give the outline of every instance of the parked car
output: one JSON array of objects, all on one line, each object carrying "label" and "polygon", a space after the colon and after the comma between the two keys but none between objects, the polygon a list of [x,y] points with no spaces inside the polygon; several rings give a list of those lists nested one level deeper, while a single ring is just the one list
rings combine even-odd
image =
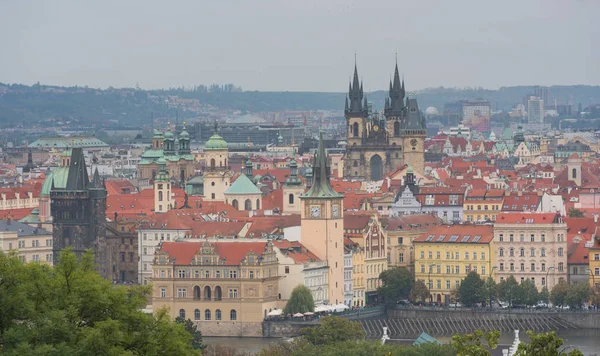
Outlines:
[{"label": "parked car", "polygon": [[498,302],[498,303],[500,307],[500,308],[504,309],[508,309],[509,308],[509,304],[505,302],[499,301]]},{"label": "parked car", "polygon": [[549,307],[547,303],[543,302],[538,302],[534,307],[537,309],[545,309]]},{"label": "parked car", "polygon": [[459,302],[453,302],[455,303],[450,303],[447,305],[451,308],[461,308],[462,306],[463,305]]},{"label": "parked car", "polygon": [[399,300],[397,301],[397,305],[406,306],[410,306],[411,304],[409,300],[403,299],[405,300]]}]

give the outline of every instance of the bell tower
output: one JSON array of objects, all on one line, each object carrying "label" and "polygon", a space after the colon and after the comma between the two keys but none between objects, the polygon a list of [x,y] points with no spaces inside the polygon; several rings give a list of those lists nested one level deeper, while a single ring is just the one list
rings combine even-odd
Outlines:
[{"label": "bell tower", "polygon": [[204,149],[205,155],[204,178],[204,199],[208,201],[225,201],[224,193],[229,186],[231,178],[231,172],[228,163],[228,146],[224,139],[219,135],[217,122],[215,122],[214,134],[210,138],[205,145]]},{"label": "bell tower", "polygon": [[355,64],[353,80],[349,85],[349,90],[345,105],[345,115],[347,122],[347,130],[348,146],[361,146],[366,135],[367,125],[367,107],[363,103],[363,85],[359,81],[356,63]]},{"label": "bell tower", "polygon": [[301,242],[322,260],[328,262],[328,286],[327,297],[330,304],[344,303],[344,242],[343,195],[335,191],[329,182],[330,174],[330,166],[325,151],[322,134],[320,133],[318,152],[315,156],[313,167],[313,184],[307,192],[300,196],[301,224]]},{"label": "bell tower", "polygon": [[300,204],[300,196],[304,191],[303,183],[298,177],[298,167],[294,157],[293,156],[290,162],[290,174],[288,178],[285,182],[283,186],[283,213],[296,213],[296,214],[301,212]]},{"label": "bell tower", "polygon": [[157,213],[163,213],[169,211],[172,203],[171,198],[171,189],[169,176],[166,169],[166,161],[162,156],[158,161],[160,168],[159,174],[155,177],[154,184],[154,211]]}]

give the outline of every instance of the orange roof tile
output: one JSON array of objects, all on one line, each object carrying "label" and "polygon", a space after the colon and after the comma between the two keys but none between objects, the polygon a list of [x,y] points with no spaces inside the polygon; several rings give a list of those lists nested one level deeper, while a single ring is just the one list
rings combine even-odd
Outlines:
[{"label": "orange roof tile", "polygon": [[[248,252],[252,251],[261,256],[265,249],[267,242],[224,241],[210,243],[215,249],[218,255],[225,260],[225,265],[239,265]],[[168,253],[170,258],[175,258],[175,265],[189,265],[193,257],[198,253],[204,242],[164,242],[161,246],[161,251]]]},{"label": "orange roof tile", "polygon": [[503,212],[498,214],[496,220],[496,224],[548,224],[557,223],[558,214],[554,213],[545,213],[523,212],[518,213],[514,212]]}]

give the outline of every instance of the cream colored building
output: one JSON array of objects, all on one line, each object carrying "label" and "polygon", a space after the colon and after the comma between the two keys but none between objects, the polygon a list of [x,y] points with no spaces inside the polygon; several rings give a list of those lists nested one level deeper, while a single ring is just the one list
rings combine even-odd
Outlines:
[{"label": "cream colored building", "polygon": [[[344,236],[356,243],[359,248],[357,252],[363,254],[363,257],[357,257],[357,261],[362,259],[364,267],[359,269],[363,272],[356,272],[360,282],[364,282],[365,288],[364,305],[373,304],[379,302],[377,290],[381,285],[381,281],[379,278],[380,273],[388,269],[387,252],[387,236],[376,213],[358,213],[354,214],[348,213],[344,216]],[[352,286],[356,289],[357,285]]]},{"label": "cream colored building", "polygon": [[262,337],[262,322],[270,310],[277,308],[278,300],[278,263],[272,243],[268,242],[214,240],[201,242],[164,242],[156,254],[152,267],[153,279],[152,303],[154,312],[167,307],[172,318],[180,317],[194,321],[204,336]]},{"label": "cream colored building", "polygon": [[428,231],[443,224],[442,220],[435,215],[431,214],[414,214],[410,215],[401,215],[397,217],[382,218],[382,224],[387,236],[387,262],[390,267],[405,267],[412,271],[414,266],[414,253],[413,240]]},{"label": "cream colored building", "polygon": [[0,249],[5,252],[15,251],[18,257],[24,262],[41,262],[51,264],[53,263],[53,251],[52,253],[53,240],[52,233],[40,228],[34,227],[12,220],[0,220]]},{"label": "cream colored building", "polygon": [[204,199],[208,201],[225,201],[224,193],[229,187],[232,175],[230,169],[228,159],[228,145],[218,133],[216,128],[215,133],[207,142],[204,148],[205,151],[204,156],[205,160],[204,175]]},{"label": "cream colored building", "polygon": [[513,275],[519,282],[526,279],[531,279],[540,291],[544,286],[550,290],[561,280],[567,281],[568,277],[567,258],[567,225],[558,213],[538,213],[524,212],[522,213],[500,213],[497,217],[494,227],[495,263],[495,275],[497,283]]}]

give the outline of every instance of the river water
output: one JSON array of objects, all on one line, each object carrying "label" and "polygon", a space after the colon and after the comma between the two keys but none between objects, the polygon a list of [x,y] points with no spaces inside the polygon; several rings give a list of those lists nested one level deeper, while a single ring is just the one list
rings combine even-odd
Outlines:
[{"label": "river water", "polygon": [[[596,329],[583,329],[581,330],[565,330],[558,332],[558,336],[563,339],[565,348],[570,346],[578,349],[587,356],[596,355],[600,356],[600,330]],[[281,341],[283,339],[263,338],[242,338],[220,337],[203,337],[205,344],[210,346],[223,345],[230,346],[245,352],[256,353],[270,343]],[[514,336],[512,333],[502,333],[500,341],[500,345],[507,345],[512,343]],[[524,341],[528,341],[527,335],[521,332],[520,339]],[[450,342],[450,337],[440,337],[439,340],[443,342]]]}]

